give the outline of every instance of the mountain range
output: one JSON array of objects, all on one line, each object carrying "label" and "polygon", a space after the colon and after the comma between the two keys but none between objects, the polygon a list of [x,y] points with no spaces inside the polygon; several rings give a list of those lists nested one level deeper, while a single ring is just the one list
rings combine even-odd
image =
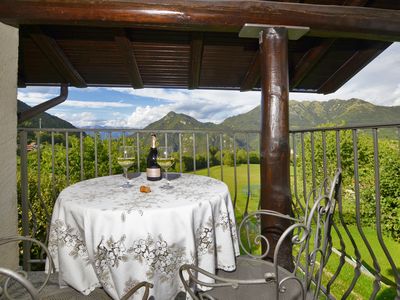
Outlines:
[{"label": "mountain range", "polygon": [[[363,100],[358,99],[342,100],[335,99],[324,102],[314,101],[305,101],[301,102],[293,100],[289,101],[289,119],[290,129],[298,129],[311,128],[323,125],[338,126],[354,126],[372,124],[393,123],[400,122],[400,106],[394,106],[390,107],[382,106],[378,106]],[[168,129],[173,130],[197,129],[202,130],[260,130],[260,124],[261,108],[258,106],[248,112],[227,118],[221,124],[207,123],[201,122],[187,115],[170,112],[161,119],[148,125],[145,129],[154,130]]]},{"label": "mountain range", "polygon": [[[323,125],[340,126],[352,126],[372,124],[391,123],[396,123],[400,122],[400,106],[378,106],[360,99],[340,100],[334,99],[325,102],[313,101],[303,101],[301,102],[293,100],[289,101],[289,118],[290,130],[298,129],[311,128]],[[201,122],[192,117],[180,113],[170,112],[159,120],[148,125],[143,129],[152,130],[191,130],[195,129],[200,130],[260,130],[260,124],[261,108],[258,106],[248,112],[227,118],[222,123],[218,124],[207,122]],[[39,127],[39,118],[43,128],[75,128],[72,124],[60,118],[44,112],[33,118],[18,125],[21,127]],[[31,107],[18,99],[18,113],[30,108]]]}]

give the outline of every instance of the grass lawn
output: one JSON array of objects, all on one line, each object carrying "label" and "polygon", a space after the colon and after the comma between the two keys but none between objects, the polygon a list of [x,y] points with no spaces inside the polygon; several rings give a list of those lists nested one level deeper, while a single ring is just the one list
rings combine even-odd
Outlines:
[{"label": "grass lawn", "polygon": [[[249,166],[250,182],[250,193],[248,187],[248,176],[247,178],[248,170],[246,164],[236,166],[237,178],[237,188],[236,199],[235,214],[240,220],[246,208],[247,197],[249,200],[249,204],[248,211],[252,211],[257,210],[259,204],[260,190],[259,192],[260,182],[260,169],[259,164],[252,164]],[[234,167],[223,166],[223,181],[228,185],[231,195],[232,201],[235,202],[235,192],[234,171]],[[221,167],[215,166],[210,168],[210,176],[217,179],[221,180]],[[196,174],[208,176],[208,169],[196,170]]]},{"label": "grass lawn", "polygon": [[[235,196],[234,167],[223,166],[223,181],[228,185],[231,195],[232,201],[236,201],[235,211],[238,223],[245,211],[247,199],[249,198],[248,207],[248,211],[253,211],[258,208],[259,200],[259,189],[260,181],[258,164],[251,164],[248,170],[246,165],[240,165],[236,167],[237,177],[237,191]],[[391,268],[378,241],[375,230],[369,227],[364,227],[363,229],[367,239],[371,245],[380,265],[382,275],[392,281],[394,281],[393,273]],[[354,275],[354,269],[350,264],[346,263],[331,288],[331,293],[337,298],[341,298],[345,295]],[[350,299],[368,299],[373,291],[373,281],[374,279],[362,273],[357,281],[353,290],[347,297]],[[372,259],[355,225],[347,226],[354,239],[362,258],[363,264],[373,267]],[[399,270],[400,262],[400,255],[394,255],[400,252],[400,244],[384,236],[385,243],[395,262]],[[325,283],[331,278],[337,269],[339,264],[339,256],[333,253],[332,254],[325,272]],[[394,299],[395,295],[395,290],[383,284],[379,293],[376,299]],[[350,240],[345,233],[344,229],[338,224],[339,229],[346,245],[346,252],[350,257],[355,257],[354,250]],[[215,166],[210,168],[210,176],[221,180],[221,166]],[[335,231],[332,231],[333,244],[335,248],[340,249],[339,239]],[[196,170],[196,174],[207,176],[208,172],[207,169]],[[250,183],[249,185],[247,177],[248,171],[250,175]],[[336,219],[337,224],[340,221]]]}]

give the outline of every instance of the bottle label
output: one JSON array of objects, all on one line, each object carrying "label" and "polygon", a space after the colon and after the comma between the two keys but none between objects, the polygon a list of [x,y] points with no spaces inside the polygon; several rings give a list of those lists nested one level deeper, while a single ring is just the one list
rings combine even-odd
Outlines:
[{"label": "bottle label", "polygon": [[161,173],[160,168],[148,168],[146,169],[147,177],[149,177],[156,178],[161,176]]}]

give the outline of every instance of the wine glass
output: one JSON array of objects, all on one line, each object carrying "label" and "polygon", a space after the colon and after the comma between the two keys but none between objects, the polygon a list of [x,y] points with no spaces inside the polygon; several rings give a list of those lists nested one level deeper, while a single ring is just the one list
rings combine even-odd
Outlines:
[{"label": "wine glass", "polygon": [[164,146],[163,147],[159,147],[158,152],[157,160],[157,164],[163,169],[165,170],[165,176],[167,183],[160,187],[164,189],[169,189],[173,188],[173,187],[168,179],[168,168],[170,168],[174,163],[174,157],[172,157],[172,147],[168,146],[169,147]]},{"label": "wine glass", "polygon": [[135,160],[135,150],[133,146],[120,146],[119,149],[117,161],[119,165],[123,168],[125,179],[126,177],[126,182],[120,187],[124,188],[128,188],[132,186],[129,182],[127,170],[134,164]]}]

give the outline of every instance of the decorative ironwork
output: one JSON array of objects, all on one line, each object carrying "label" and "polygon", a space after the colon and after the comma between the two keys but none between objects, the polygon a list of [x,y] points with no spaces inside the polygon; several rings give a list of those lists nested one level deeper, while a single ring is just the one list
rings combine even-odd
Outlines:
[{"label": "decorative ironwork", "polygon": [[[249,286],[257,284],[272,286],[275,292],[268,297],[277,299],[288,291],[293,292],[293,288],[298,288],[298,299],[305,299],[307,294],[313,294],[313,299],[317,299],[320,291],[323,270],[329,258],[328,250],[331,246],[330,234],[336,203],[337,196],[340,190],[341,180],[341,171],[339,168],[331,182],[325,180],[318,191],[318,196],[313,199],[314,191],[311,192],[305,203],[306,210],[303,218],[299,219],[270,210],[261,210],[250,213],[244,218],[239,226],[239,233],[245,232],[245,236],[241,236],[242,240],[255,242],[246,245],[240,240],[240,247],[246,255],[245,259],[251,258],[255,264],[249,268],[256,267],[256,259],[266,268],[263,278],[240,278],[241,272],[240,263],[237,270],[238,276],[223,277],[208,273],[194,265],[185,264],[180,269],[180,277],[183,284],[190,296],[195,299],[202,299],[206,296],[212,299],[213,293],[221,287],[228,287],[237,288],[243,285]],[[272,217],[288,220],[292,223],[283,233],[276,244],[275,250],[271,248],[268,237],[260,233],[260,219],[264,217]],[[283,244],[290,237],[294,249],[293,258],[294,267],[293,271],[285,270],[278,265],[278,257]],[[209,283],[199,279],[197,275],[198,273],[214,279],[215,283]],[[273,263],[260,260],[266,258],[270,251],[273,252]],[[263,244],[261,255],[254,255],[251,250],[259,248]],[[213,291],[202,291],[201,287],[213,287]],[[199,298],[193,289],[193,283],[197,284]],[[325,191],[325,184],[329,182],[329,188]],[[249,230],[249,226],[256,231]]]}]

